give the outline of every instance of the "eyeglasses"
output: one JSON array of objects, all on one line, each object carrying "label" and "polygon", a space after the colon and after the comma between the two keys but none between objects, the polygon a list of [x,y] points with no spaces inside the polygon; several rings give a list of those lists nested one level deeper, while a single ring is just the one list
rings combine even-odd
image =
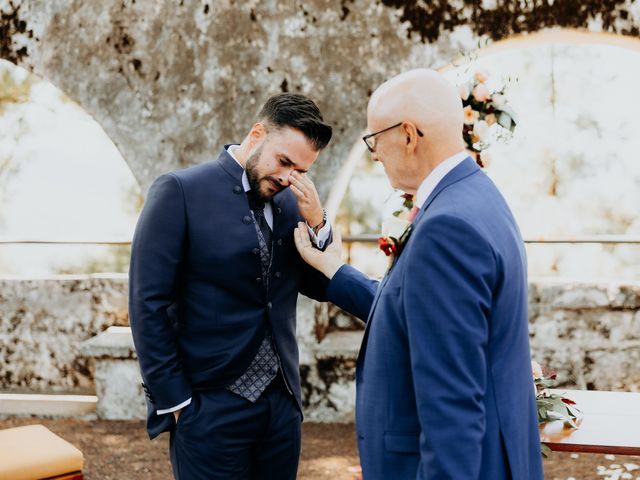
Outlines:
[{"label": "eyeglasses", "polygon": [[[403,121],[396,124],[374,133],[368,134],[362,137],[362,139],[371,153],[375,153],[375,141],[373,140],[375,136],[402,125]],[[420,137],[423,137],[423,133],[419,129],[415,128],[417,132]]]}]

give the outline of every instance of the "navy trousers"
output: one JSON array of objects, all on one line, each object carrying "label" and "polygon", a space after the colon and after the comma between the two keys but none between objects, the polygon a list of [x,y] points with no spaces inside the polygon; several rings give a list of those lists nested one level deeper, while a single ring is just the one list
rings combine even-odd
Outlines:
[{"label": "navy trousers", "polygon": [[289,394],[280,373],[258,400],[253,403],[225,389],[195,391],[191,402],[182,412],[175,427],[170,433],[170,455],[174,475],[177,480],[248,479],[295,480],[297,472],[300,452],[301,426],[301,415],[293,397]]}]

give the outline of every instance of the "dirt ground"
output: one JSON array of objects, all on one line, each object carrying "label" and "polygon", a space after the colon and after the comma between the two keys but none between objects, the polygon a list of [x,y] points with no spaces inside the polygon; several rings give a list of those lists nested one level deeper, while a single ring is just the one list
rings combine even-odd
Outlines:
[{"label": "dirt ground", "polygon": [[[85,457],[85,479],[90,480],[168,480],[172,478],[168,455],[168,435],[163,435],[152,442],[148,440],[142,421],[91,421],[72,419],[8,418],[0,420],[0,429],[37,423],[42,424],[80,449]],[[354,480],[357,476],[350,470],[358,464],[354,425],[303,423],[302,452],[298,478],[308,480]],[[554,452],[544,463],[546,480],[626,479],[640,480],[640,457],[609,456],[586,454],[570,454]]]}]

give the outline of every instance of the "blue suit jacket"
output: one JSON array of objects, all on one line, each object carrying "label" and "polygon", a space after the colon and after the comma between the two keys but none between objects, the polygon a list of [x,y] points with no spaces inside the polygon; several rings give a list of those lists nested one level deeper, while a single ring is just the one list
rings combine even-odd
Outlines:
[{"label": "blue suit jacket", "polygon": [[288,189],[273,197],[273,253],[269,291],[263,287],[257,236],[242,181],[243,169],[224,149],[216,161],[160,176],[151,186],[136,228],[131,252],[129,316],[147,397],[148,415],[147,427],[151,438],[173,427],[174,415],[157,415],[155,411],[174,407],[190,397],[195,388],[222,388],[241,375],[252,361],[265,334],[266,327],[270,324],[286,380],[300,407],[301,402],[297,343],[295,333],[297,292],[321,300],[325,300],[326,279],[306,265],[298,255],[293,238],[293,230],[301,219],[295,198]]},{"label": "blue suit jacket", "polygon": [[413,230],[399,258],[379,285],[348,266],[342,267],[333,278],[328,289],[329,299],[351,313],[368,319],[358,362],[356,419],[359,449],[365,479],[456,479],[543,479],[541,453],[530,361],[527,314],[527,279],[526,258],[519,230],[505,201],[489,178],[468,158],[451,171],[439,184],[427,200],[413,223]]}]

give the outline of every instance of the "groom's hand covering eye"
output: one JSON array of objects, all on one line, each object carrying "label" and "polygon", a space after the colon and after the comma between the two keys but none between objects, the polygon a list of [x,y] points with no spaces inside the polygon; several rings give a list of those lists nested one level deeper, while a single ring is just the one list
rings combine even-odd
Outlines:
[{"label": "groom's hand covering eye", "polygon": [[324,214],[320,200],[314,184],[306,174],[294,171],[289,176],[290,189],[296,197],[300,213],[311,228],[317,229],[322,227]]},{"label": "groom's hand covering eye", "polygon": [[300,222],[294,232],[294,238],[297,249],[303,259],[310,265],[324,274],[327,278],[331,279],[344,263],[342,259],[342,242],[340,234],[336,229],[333,234],[333,242],[329,245],[325,251],[319,250],[313,246],[307,227],[304,223]]}]

